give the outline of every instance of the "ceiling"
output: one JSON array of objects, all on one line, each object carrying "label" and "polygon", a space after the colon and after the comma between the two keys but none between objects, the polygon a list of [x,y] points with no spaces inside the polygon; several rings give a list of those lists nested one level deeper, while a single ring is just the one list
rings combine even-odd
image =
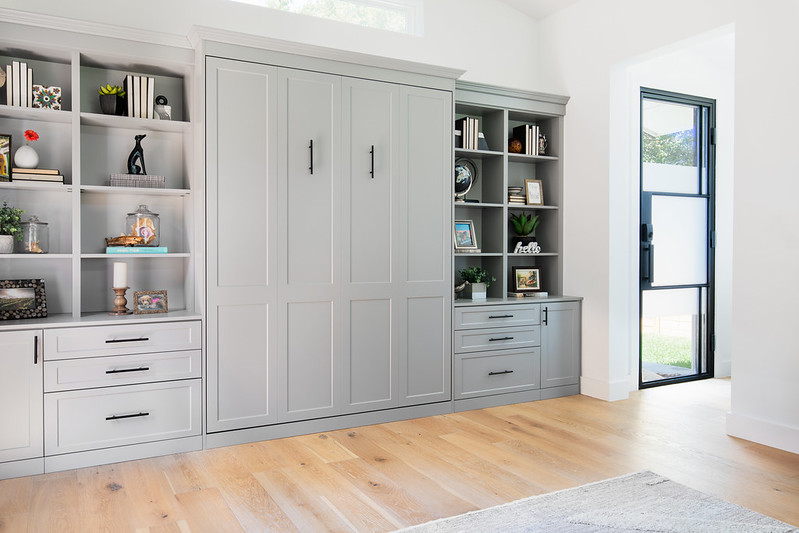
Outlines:
[{"label": "ceiling", "polygon": [[575,3],[580,0],[498,0],[503,3],[531,17],[536,20],[540,20]]}]

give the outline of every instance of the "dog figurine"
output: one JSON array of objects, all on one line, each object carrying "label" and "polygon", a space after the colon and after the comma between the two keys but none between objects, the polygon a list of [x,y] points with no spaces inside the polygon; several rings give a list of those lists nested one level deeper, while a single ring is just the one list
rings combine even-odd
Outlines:
[{"label": "dog figurine", "polygon": [[135,138],[136,144],[129,156],[127,164],[128,173],[138,175],[138,174],[145,175],[147,174],[145,167],[144,156],[143,149],[141,145],[141,140],[147,136],[145,135],[136,135]]}]

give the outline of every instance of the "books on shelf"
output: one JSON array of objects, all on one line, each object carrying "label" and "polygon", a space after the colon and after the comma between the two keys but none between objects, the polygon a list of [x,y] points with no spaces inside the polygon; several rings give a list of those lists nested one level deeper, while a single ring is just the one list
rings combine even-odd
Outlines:
[{"label": "books on shelf", "polygon": [[465,116],[455,121],[455,129],[461,131],[461,146],[456,146],[456,147],[469,150],[476,150],[480,149],[480,136],[478,118]]},{"label": "books on shelf", "polygon": [[135,246],[110,246],[105,248],[107,254],[133,255],[138,254],[164,254],[168,253],[168,247],[159,246],[155,247]]},{"label": "books on shelf", "polygon": [[6,105],[20,107],[32,107],[33,100],[32,96],[33,76],[33,70],[28,66],[27,62],[13,60],[10,65],[6,65]]},{"label": "books on shelf", "polygon": [[60,183],[64,183],[64,177],[58,169],[41,169],[35,168],[33,169],[12,167],[11,180],[13,182],[39,182]]},{"label": "books on shelf", "polygon": [[509,194],[508,197],[508,202],[511,203],[518,203],[525,204],[526,202],[526,197],[523,195],[517,195]]},{"label": "books on shelf", "polygon": [[529,155],[538,155],[538,146],[539,128],[537,125],[529,124],[525,124],[514,127],[512,131],[513,137],[522,143],[522,154]]},{"label": "books on shelf", "polygon": [[155,88],[154,89],[155,77],[128,74],[123,81],[123,87],[126,93],[127,109],[127,116],[137,118],[154,118],[154,110]]}]

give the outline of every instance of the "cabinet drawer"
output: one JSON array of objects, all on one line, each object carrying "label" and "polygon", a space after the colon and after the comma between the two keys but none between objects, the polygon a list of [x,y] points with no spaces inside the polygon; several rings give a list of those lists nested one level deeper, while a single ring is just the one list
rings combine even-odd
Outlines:
[{"label": "cabinet drawer", "polygon": [[517,305],[478,306],[468,307],[455,307],[454,330],[529,325],[538,325],[540,321],[540,304],[521,304]]},{"label": "cabinet drawer", "polygon": [[105,326],[49,329],[45,331],[45,360],[54,360],[86,357],[200,349],[200,321],[179,322],[144,324],[133,324],[117,326]]},{"label": "cabinet drawer", "polygon": [[60,391],[162,381],[175,380],[201,377],[201,351],[191,351],[99,357],[83,359],[74,359],[46,362],[44,372],[44,392]]},{"label": "cabinet drawer", "polygon": [[483,351],[512,348],[530,347],[540,345],[540,326],[527,326],[523,327],[498,328],[455,331],[454,340],[454,349],[455,353]]},{"label": "cabinet drawer", "polygon": [[510,350],[493,353],[482,353],[462,355],[455,358],[455,398],[459,399],[471,397],[536,389],[540,387],[540,348],[532,348],[523,350]]},{"label": "cabinet drawer", "polygon": [[198,435],[201,433],[201,380],[189,380],[176,382],[122,386],[112,388],[50,393],[45,395],[45,455],[50,455]]}]

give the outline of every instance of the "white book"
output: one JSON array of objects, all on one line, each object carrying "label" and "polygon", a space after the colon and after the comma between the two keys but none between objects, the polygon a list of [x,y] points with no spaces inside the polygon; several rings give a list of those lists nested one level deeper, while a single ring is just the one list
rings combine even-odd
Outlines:
[{"label": "white book", "polygon": [[19,61],[12,61],[12,106],[21,106],[20,99],[20,66]]},{"label": "white book", "polygon": [[12,90],[13,80],[12,69],[11,65],[6,65],[6,105],[11,106],[12,104],[12,96],[13,92]]},{"label": "white book", "polygon": [[141,76],[140,79],[141,86],[140,91],[140,112],[138,116],[140,118],[146,118],[147,108],[147,85],[148,85],[146,76]]},{"label": "white book", "polygon": [[28,68],[28,79],[27,102],[27,107],[33,107],[33,75],[32,68]]},{"label": "white book", "polygon": [[155,80],[154,77],[148,77],[148,85],[147,114],[147,118],[152,119],[154,118],[154,84]]},{"label": "white book", "polygon": [[141,116],[141,106],[140,93],[141,81],[140,76],[133,75],[133,90],[131,95],[129,95],[133,97],[133,114],[132,116],[137,118]]},{"label": "white book", "polygon": [[532,142],[532,146],[533,150],[532,155],[539,155],[538,144],[539,131],[539,127],[537,125],[532,127],[533,132],[532,133],[533,140]]},{"label": "white book", "polygon": [[27,94],[29,93],[30,89],[27,78],[28,72],[27,62],[20,62],[20,101],[19,105],[22,107],[27,107],[28,101]]}]

